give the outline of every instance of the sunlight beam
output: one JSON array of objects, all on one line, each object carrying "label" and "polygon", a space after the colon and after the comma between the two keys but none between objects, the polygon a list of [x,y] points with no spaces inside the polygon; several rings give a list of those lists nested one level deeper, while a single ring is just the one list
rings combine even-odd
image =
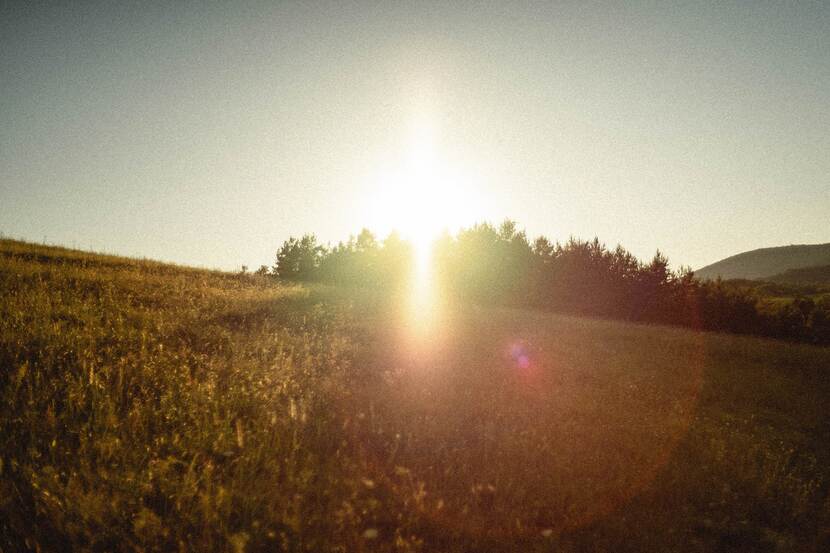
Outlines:
[{"label": "sunlight beam", "polygon": [[440,137],[433,111],[420,106],[412,111],[407,127],[403,151],[391,157],[392,161],[378,172],[375,189],[369,200],[371,228],[383,237],[394,231],[411,244],[413,257],[406,302],[408,323],[415,333],[424,336],[430,326],[434,326],[440,297],[435,274],[433,245],[443,232],[455,232],[484,218],[481,202],[481,195],[472,184],[470,176],[442,150]]}]

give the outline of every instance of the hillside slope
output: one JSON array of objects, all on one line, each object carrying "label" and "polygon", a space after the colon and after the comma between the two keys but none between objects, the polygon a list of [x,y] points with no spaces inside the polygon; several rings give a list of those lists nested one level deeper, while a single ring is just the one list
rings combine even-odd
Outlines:
[{"label": "hillside slope", "polygon": [[762,279],[783,273],[789,270],[815,266],[830,265],[830,243],[825,244],[784,246],[758,249],[731,256],[695,271],[696,276],[705,279],[713,279],[719,276],[724,279]]},{"label": "hillside slope", "polygon": [[205,271],[0,241],[0,549],[104,551],[379,551],[383,552],[622,551],[826,551],[830,541],[830,430],[826,415],[830,406],[830,349],[759,339],[561,316],[519,309],[454,308],[433,317],[431,326],[414,329],[397,309],[398,300],[347,290],[280,285],[266,278]]},{"label": "hillside slope", "polygon": [[830,265],[825,265],[821,266],[813,266],[796,269],[791,269],[784,272],[765,279],[772,282],[789,285],[804,286],[809,286],[830,287]]}]

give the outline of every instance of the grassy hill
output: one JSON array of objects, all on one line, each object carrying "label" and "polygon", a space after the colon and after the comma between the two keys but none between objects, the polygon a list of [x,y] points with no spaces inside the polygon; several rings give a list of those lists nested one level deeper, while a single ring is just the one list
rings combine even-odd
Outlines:
[{"label": "grassy hill", "polygon": [[400,307],[402,298],[384,298],[367,292],[280,285],[267,278],[212,272],[1,240],[0,263],[0,549],[169,551],[174,550],[259,551],[823,551],[830,545],[830,378],[830,349],[758,339],[560,316],[523,310],[446,306],[428,326],[413,327]]},{"label": "grassy hill", "polygon": [[765,279],[792,269],[798,269],[817,266],[830,265],[830,243],[811,245],[794,245],[759,249],[734,255],[695,271],[696,275],[700,278],[709,278],[713,279],[719,276],[725,279]]}]

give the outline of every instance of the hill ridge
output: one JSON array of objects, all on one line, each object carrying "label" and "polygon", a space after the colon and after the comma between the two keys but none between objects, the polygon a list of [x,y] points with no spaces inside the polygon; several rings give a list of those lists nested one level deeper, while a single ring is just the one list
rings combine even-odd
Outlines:
[{"label": "hill ridge", "polygon": [[785,246],[764,247],[739,253],[698,269],[695,273],[698,277],[705,279],[713,279],[719,276],[725,279],[762,279],[781,274],[789,270],[830,264],[830,242],[818,244],[793,244]]}]

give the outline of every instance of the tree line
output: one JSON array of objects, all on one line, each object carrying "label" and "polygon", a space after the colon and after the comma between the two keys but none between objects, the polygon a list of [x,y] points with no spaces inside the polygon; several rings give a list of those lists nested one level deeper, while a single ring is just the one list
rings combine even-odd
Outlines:
[{"label": "tree line", "polygon": [[[830,301],[797,296],[784,301],[768,302],[752,287],[734,285],[727,281],[697,279],[689,267],[670,270],[668,259],[659,251],[647,262],[641,261],[621,246],[611,249],[597,239],[589,241],[572,238],[564,243],[552,242],[543,235],[532,241],[508,219],[498,226],[483,222],[461,230],[454,236],[445,233],[434,242],[432,260],[437,282],[445,294],[460,301],[541,309],[563,313],[680,326],[704,330],[749,334],[830,345]],[[395,233],[381,241],[365,228],[355,237],[331,247],[320,244],[313,234],[290,238],[278,249],[273,267],[261,266],[257,273],[291,281],[322,282],[344,286],[365,286],[388,290],[404,286],[412,273],[413,246]]]}]

